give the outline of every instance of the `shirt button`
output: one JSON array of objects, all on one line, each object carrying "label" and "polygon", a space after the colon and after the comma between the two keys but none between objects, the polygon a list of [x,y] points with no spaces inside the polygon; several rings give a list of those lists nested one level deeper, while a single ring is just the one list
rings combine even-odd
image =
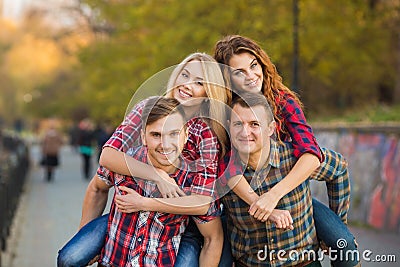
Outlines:
[{"label": "shirt button", "polygon": [[139,237],[138,240],[138,242],[141,242],[142,240],[143,239]]}]

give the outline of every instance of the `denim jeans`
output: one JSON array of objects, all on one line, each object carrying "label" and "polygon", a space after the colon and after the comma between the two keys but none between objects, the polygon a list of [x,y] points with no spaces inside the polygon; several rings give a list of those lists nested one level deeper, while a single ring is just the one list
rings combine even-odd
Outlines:
[{"label": "denim jeans", "polygon": [[[203,244],[203,237],[193,221],[191,219],[186,230],[182,236],[180,244],[176,261],[174,267],[184,267],[188,266],[199,267],[199,259],[201,248]],[[224,213],[221,216],[224,235],[224,240],[222,253],[218,267],[232,267],[233,262],[233,258],[231,252],[231,248],[229,238],[227,231],[226,217]]]},{"label": "denim jeans", "polygon": [[201,234],[197,228],[193,220],[190,219],[189,223],[186,229],[181,238],[177,257],[174,267],[181,267],[188,266],[199,267],[199,258],[201,249],[203,242],[203,238]]},{"label": "denim jeans", "polygon": [[[57,267],[69,267],[84,266],[97,255],[99,255],[104,244],[107,228],[108,213],[90,222],[81,229],[59,252],[57,262]],[[347,251],[353,251],[357,250],[357,246],[354,237],[346,226],[335,213],[326,206],[314,198],[313,201],[314,218],[318,239],[323,241],[329,248],[340,251],[336,255],[339,260],[332,261],[333,267],[349,267],[354,266],[359,262],[356,260],[352,260],[350,256],[350,261],[340,260],[340,253],[344,259]],[[189,266],[199,266],[198,260],[203,242],[203,238],[195,225],[187,228],[182,237],[175,265],[176,267]],[[227,231],[226,218],[224,214],[221,216],[224,233],[224,242],[222,255],[220,261],[219,267],[231,267],[233,262],[229,238]],[[343,249],[339,250],[338,244]],[[340,244],[347,244],[344,247]]]},{"label": "denim jeans", "polygon": [[331,262],[334,267],[349,267],[357,265],[359,260],[356,256],[353,260],[353,252],[358,254],[357,245],[354,237],[347,227],[335,213],[324,204],[313,198],[312,200],[313,210],[313,215],[318,239],[324,242],[332,251],[331,255],[332,259],[337,258]]},{"label": "denim jeans", "polygon": [[[107,228],[108,213],[90,222],[81,229],[58,253],[57,264],[58,267],[69,267],[86,266],[95,256],[99,255],[104,244]],[[176,262],[174,266],[176,267],[181,266],[199,266],[199,257],[203,241],[203,237],[192,220],[182,236]],[[224,240],[223,251],[219,266],[220,267],[232,267],[232,259],[230,243],[227,235],[226,234],[226,224],[225,215],[222,218],[224,233]]]},{"label": "denim jeans", "polygon": [[101,250],[104,245],[107,229],[108,213],[102,216],[93,220],[80,229],[80,231],[70,240],[67,243],[58,253],[57,262],[57,267],[72,267],[85,266],[96,256],[100,254]]}]

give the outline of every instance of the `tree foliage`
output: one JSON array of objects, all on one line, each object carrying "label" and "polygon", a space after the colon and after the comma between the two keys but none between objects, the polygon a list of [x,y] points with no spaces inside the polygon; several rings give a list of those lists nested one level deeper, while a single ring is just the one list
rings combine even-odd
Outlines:
[{"label": "tree foliage", "polygon": [[[27,106],[34,114],[42,116],[57,113],[67,117],[76,114],[75,110],[87,110],[94,119],[120,122],[133,93],[152,75],[179,62],[190,53],[198,51],[212,53],[215,42],[227,34],[240,34],[255,39],[266,51],[276,65],[286,84],[290,87],[292,78],[293,44],[293,0],[251,0],[247,1],[231,0],[186,1],[170,0],[77,0],[72,10],[81,18],[74,29],[54,31],[41,23],[37,16],[30,15],[30,23],[24,23],[25,31],[10,37],[4,42],[0,33],[0,56],[3,66],[10,66],[0,77],[5,82],[4,88],[22,87],[31,92],[39,92],[41,96],[35,99]],[[379,103],[395,104],[400,102],[400,0],[327,0],[322,2],[317,0],[298,0],[300,9],[299,32],[300,95],[310,116],[317,114],[340,113],[357,107]]]},{"label": "tree foliage", "polygon": [[0,116],[9,124],[18,119],[29,120],[36,117],[61,116],[69,117],[68,107],[77,105],[79,101],[69,102],[65,100],[73,99],[73,94],[80,87],[77,75],[79,71],[75,73],[74,67],[78,64],[77,54],[81,47],[88,43],[83,36],[69,32],[65,35],[64,30],[45,23],[44,18],[45,12],[41,10],[31,9],[18,26],[7,21],[0,21],[0,65],[1,94],[0,103]]},{"label": "tree foliage", "polygon": [[[161,69],[177,63],[188,54],[195,51],[204,51],[212,54],[212,47],[218,39],[227,34],[241,34],[257,40],[270,56],[282,75],[286,85],[290,86],[292,77],[293,46],[292,41],[293,22],[292,1],[216,1],[99,1],[94,0],[85,2],[114,29],[106,38],[82,51],[82,62],[85,66],[85,75],[88,79],[84,84],[87,92],[96,87],[97,100],[100,105],[98,115],[105,111],[113,117],[123,113],[114,107],[126,105],[129,98],[144,80]],[[398,75],[393,57],[398,49],[393,44],[393,31],[398,28],[395,22],[397,18],[393,13],[393,6],[400,1],[393,1],[390,9],[387,1],[363,1],[329,0],[322,2],[315,0],[299,0],[300,10],[300,26],[299,30],[300,46],[300,95],[310,113],[339,113],[357,106],[385,101],[389,103],[394,99],[383,95],[391,95],[396,85],[395,79]]]}]

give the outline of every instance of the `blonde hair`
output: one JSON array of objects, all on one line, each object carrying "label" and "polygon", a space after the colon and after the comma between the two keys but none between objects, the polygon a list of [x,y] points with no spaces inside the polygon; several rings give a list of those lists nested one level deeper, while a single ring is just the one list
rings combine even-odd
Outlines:
[{"label": "blonde hair", "polygon": [[173,71],[169,79],[167,86],[167,90],[166,97],[173,97],[173,89],[176,85],[176,81],[179,75],[189,62],[196,61],[200,61],[204,77],[204,88],[209,100],[204,103],[209,105],[208,108],[201,108],[199,116],[205,118],[207,123],[208,123],[217,136],[221,146],[221,152],[220,157],[224,156],[229,145],[229,140],[225,128],[227,119],[226,114],[226,107],[230,105],[232,98],[231,92],[225,85],[224,79],[219,65],[212,56],[204,53],[193,53],[186,57]]}]

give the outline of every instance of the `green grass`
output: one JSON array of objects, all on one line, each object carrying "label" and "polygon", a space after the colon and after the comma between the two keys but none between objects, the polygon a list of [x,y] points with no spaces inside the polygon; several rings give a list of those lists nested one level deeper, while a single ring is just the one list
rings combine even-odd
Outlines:
[{"label": "green grass", "polygon": [[346,123],[363,122],[367,123],[384,122],[400,122],[400,105],[391,106],[383,105],[372,105],[367,107],[359,108],[354,108],[350,110],[345,111],[342,115],[331,115],[333,116],[325,115],[320,115],[316,114],[310,117],[310,122],[341,122]]}]

